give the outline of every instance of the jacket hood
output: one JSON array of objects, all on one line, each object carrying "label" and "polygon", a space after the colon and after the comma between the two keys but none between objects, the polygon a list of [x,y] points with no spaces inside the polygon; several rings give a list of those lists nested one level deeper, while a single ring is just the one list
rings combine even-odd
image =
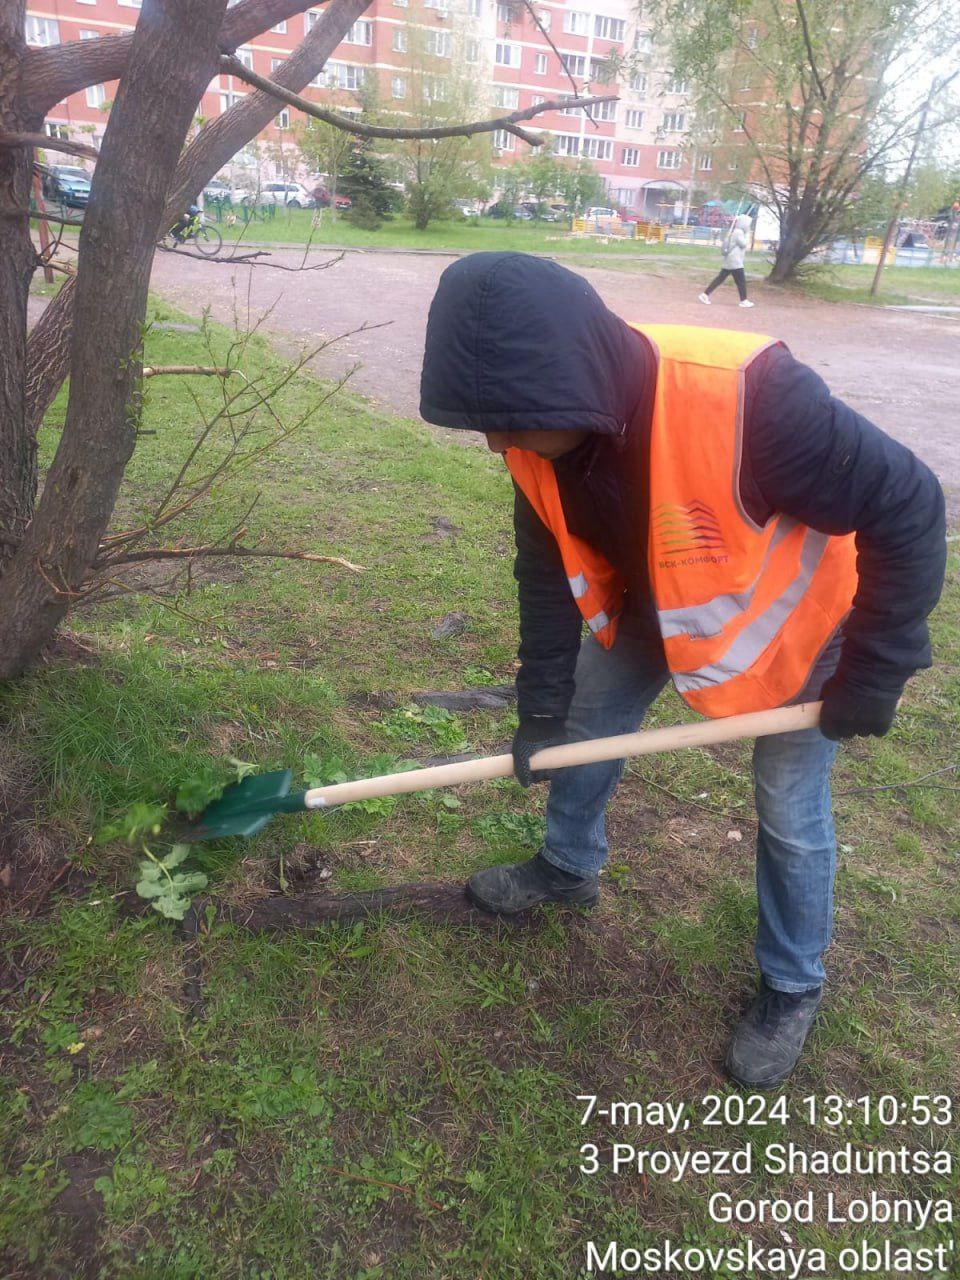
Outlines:
[{"label": "jacket hood", "polygon": [[638,336],[618,317],[611,312],[586,280],[555,263],[519,253],[477,253],[458,260],[443,272],[429,312],[421,387],[420,413],[426,421],[447,427],[487,431],[578,429],[609,435],[622,433],[640,398],[643,363],[637,352]]},{"label": "jacket hood", "polygon": [[752,218],[748,215],[744,214],[738,216],[736,220],[736,225],[743,231],[749,231],[752,225]]}]

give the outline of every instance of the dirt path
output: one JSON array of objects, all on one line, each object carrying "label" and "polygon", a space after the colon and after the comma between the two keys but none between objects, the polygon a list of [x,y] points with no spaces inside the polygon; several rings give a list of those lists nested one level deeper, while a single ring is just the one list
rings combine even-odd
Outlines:
[{"label": "dirt path", "polygon": [[[916,451],[936,471],[944,485],[960,499],[960,359],[960,328],[955,318],[783,297],[779,291],[753,285],[754,311],[738,309],[733,287],[722,287],[709,311],[695,297],[703,282],[681,269],[651,267],[650,273],[620,271],[606,267],[575,268],[591,282],[611,308],[628,319],[705,324],[756,330],[784,338],[796,356],[821,372],[834,393]],[[291,274],[264,268],[230,267],[168,254],[157,255],[152,287],[172,302],[195,315],[208,305],[215,320],[231,322],[235,307],[255,316],[273,307],[264,328],[288,351],[367,323],[390,325],[369,333],[355,333],[316,361],[318,372],[333,376],[362,361],[353,385],[387,410],[417,418],[419,370],[427,310],[439,276],[454,256],[350,253],[330,270]],[[289,266],[300,262],[300,251],[277,251],[271,259]]]}]

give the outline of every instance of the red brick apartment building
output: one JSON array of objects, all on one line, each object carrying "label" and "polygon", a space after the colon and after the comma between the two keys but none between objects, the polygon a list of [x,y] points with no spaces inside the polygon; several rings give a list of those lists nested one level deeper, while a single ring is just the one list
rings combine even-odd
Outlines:
[{"label": "red brick apartment building", "polygon": [[[410,37],[414,30],[439,65],[457,49],[460,74],[475,75],[486,110],[506,112],[572,92],[570,76],[590,93],[617,92],[620,100],[595,109],[593,124],[579,111],[545,113],[535,125],[551,136],[556,155],[588,158],[607,184],[609,200],[666,222],[679,213],[693,188],[712,187],[712,154],[691,144],[687,87],[658,62],[654,32],[636,18],[632,0],[537,0],[537,14],[565,61],[569,76],[529,14],[514,0],[374,0],[304,96],[350,109],[366,77],[375,76],[380,97],[401,112],[410,88]],[[140,0],[34,0],[27,12],[27,40],[31,46],[93,38],[134,27]],[[93,86],[60,102],[48,115],[47,130],[76,138],[102,133],[116,83]],[[262,34],[238,53],[256,71],[267,76],[294,49],[320,13],[309,9]],[[212,80],[199,110],[206,119],[218,115],[249,89],[237,78],[224,74]],[[235,182],[259,167],[262,180],[280,175],[276,147],[246,148],[229,173]],[[295,111],[283,111],[258,141],[292,147],[291,119]],[[502,132],[491,139],[503,164],[518,158],[527,148],[518,138]],[[612,56],[627,58],[630,69],[602,84],[602,64]]]}]

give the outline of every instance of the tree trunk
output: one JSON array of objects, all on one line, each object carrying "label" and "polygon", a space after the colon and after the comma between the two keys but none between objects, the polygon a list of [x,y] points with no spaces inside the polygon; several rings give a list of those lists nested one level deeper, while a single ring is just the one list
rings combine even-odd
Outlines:
[{"label": "tree trunk", "polygon": [[[268,124],[282,107],[277,99],[256,90],[215,120],[209,122],[182,155],[165,207],[164,219],[172,223],[215,173]],[[66,375],[63,341],[71,330],[73,299],[71,291],[63,288],[44,313],[42,329],[38,324],[28,343],[29,419],[35,432]],[[301,91],[319,74],[330,55],[372,0],[331,0],[319,21],[277,72],[276,81],[293,92]],[[240,15],[245,6],[240,4],[226,16],[225,30],[234,15]]]},{"label": "tree trunk", "polygon": [[804,234],[803,220],[799,215],[795,215],[787,222],[780,240],[771,272],[767,278],[770,283],[783,284],[792,279],[797,268],[811,250],[808,236]]},{"label": "tree trunk", "polygon": [[201,96],[218,67],[218,38],[227,0],[144,0],[127,65],[105,133],[81,234],[70,368],[83,370],[83,377],[73,379],[64,430],[35,515],[0,583],[0,680],[18,676],[52,634],[89,571],[112,511],[124,470],[135,444],[140,411],[141,372],[140,353],[150,271],[166,197],[188,129]]},{"label": "tree trunk", "polygon": [[[36,455],[34,438],[26,428],[24,380],[27,296],[36,258],[30,235],[28,214],[33,154],[28,147],[0,148],[0,567],[11,557],[16,540],[22,537],[31,517],[36,485]],[[0,5],[0,131],[13,133],[33,131],[39,126],[36,118],[25,118],[18,94],[23,59],[25,5],[23,0]]]}]

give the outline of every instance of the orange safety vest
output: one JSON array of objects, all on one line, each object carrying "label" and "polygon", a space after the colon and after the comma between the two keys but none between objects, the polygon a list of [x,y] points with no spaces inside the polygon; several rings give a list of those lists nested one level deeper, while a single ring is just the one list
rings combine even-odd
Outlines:
[{"label": "orange safety vest", "polygon": [[[676,688],[692,709],[714,718],[784,705],[800,692],[826,643],[849,612],[857,583],[854,537],[824,535],[781,513],[759,527],[744,510],[739,490],[746,368],[774,340],[760,335],[681,325],[633,325],[655,348],[658,366],[650,440],[649,527],[646,533],[649,578],[667,662]],[[567,530],[552,463],[531,452],[512,448],[505,456],[510,473],[557,542],[574,597],[592,633],[606,649],[613,645],[624,596],[623,577],[596,551]]]}]

